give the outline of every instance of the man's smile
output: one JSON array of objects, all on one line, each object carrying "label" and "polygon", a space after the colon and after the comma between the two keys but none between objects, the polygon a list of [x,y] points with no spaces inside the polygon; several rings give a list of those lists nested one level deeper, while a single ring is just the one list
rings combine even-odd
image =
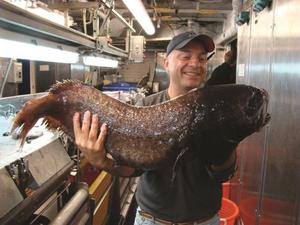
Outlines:
[{"label": "man's smile", "polygon": [[199,72],[195,72],[187,71],[188,72],[183,72],[183,75],[193,78],[191,77],[196,77],[194,78],[198,77],[196,78],[200,77],[200,73]]}]

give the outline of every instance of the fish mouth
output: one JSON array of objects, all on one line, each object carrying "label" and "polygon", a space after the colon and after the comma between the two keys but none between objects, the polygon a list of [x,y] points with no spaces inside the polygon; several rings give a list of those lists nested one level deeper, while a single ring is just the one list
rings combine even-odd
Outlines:
[{"label": "fish mouth", "polygon": [[271,115],[266,111],[268,110],[269,96],[268,92],[264,89],[260,89],[260,90],[262,97],[262,106],[258,123],[257,124],[257,131],[261,130],[261,128],[268,124],[271,118]]},{"label": "fish mouth", "polygon": [[264,121],[263,126],[264,126],[269,123],[270,119],[271,119],[271,115],[268,113],[267,113],[264,119]]},{"label": "fish mouth", "polygon": [[258,131],[263,127],[269,122],[271,117],[269,113],[267,111],[269,99],[269,96],[267,91],[263,89],[256,89],[252,94],[249,100],[245,109],[245,113],[249,121],[253,121],[252,122],[255,130]]}]

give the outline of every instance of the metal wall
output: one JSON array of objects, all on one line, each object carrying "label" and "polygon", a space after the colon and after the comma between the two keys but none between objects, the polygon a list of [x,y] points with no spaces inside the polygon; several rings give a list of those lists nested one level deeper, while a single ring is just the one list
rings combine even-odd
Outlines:
[{"label": "metal wall", "polygon": [[300,5],[298,0],[277,0],[268,8],[259,13],[255,13],[251,10],[250,22],[238,28],[238,48],[237,81],[266,89],[270,95],[269,110],[272,116],[271,121],[264,129],[248,138],[239,146],[239,172],[235,181],[239,186],[232,195],[240,207],[242,220],[245,225],[300,225],[300,140],[299,135],[300,129],[300,28],[298,20]]},{"label": "metal wall", "polygon": [[[6,82],[3,92],[2,98],[3,97],[13,96],[16,95],[18,92],[18,84],[14,83],[10,83]],[[6,58],[0,58],[0,91],[4,82],[5,73],[7,72],[8,64],[9,66],[10,59]],[[12,69],[11,67],[10,74]]]}]

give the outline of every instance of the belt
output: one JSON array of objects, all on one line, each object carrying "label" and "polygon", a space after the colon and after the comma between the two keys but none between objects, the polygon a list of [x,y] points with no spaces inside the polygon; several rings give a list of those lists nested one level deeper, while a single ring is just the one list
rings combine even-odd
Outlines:
[{"label": "belt", "polygon": [[139,210],[139,212],[140,216],[150,220],[152,220],[156,223],[160,224],[161,225],[192,225],[204,222],[212,218],[212,217],[202,219],[194,221],[188,222],[184,222],[178,223],[170,221],[169,221],[155,217],[152,215],[142,210]]}]

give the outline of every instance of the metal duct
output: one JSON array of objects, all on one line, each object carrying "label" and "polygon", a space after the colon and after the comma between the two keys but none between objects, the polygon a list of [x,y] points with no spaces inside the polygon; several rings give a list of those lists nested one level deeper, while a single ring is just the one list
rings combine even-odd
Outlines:
[{"label": "metal duct", "polygon": [[237,26],[235,22],[235,18],[237,17],[239,13],[242,9],[243,4],[243,0],[232,0],[232,6],[233,10],[232,11],[228,16],[226,21],[224,22],[223,27],[223,32],[218,35],[215,40],[215,43],[218,45],[224,45],[231,40],[237,35]]},{"label": "metal duct", "polygon": [[199,33],[200,29],[200,27],[199,23],[194,21],[190,19],[189,18],[187,22],[188,30],[189,31],[194,31],[195,33]]}]

